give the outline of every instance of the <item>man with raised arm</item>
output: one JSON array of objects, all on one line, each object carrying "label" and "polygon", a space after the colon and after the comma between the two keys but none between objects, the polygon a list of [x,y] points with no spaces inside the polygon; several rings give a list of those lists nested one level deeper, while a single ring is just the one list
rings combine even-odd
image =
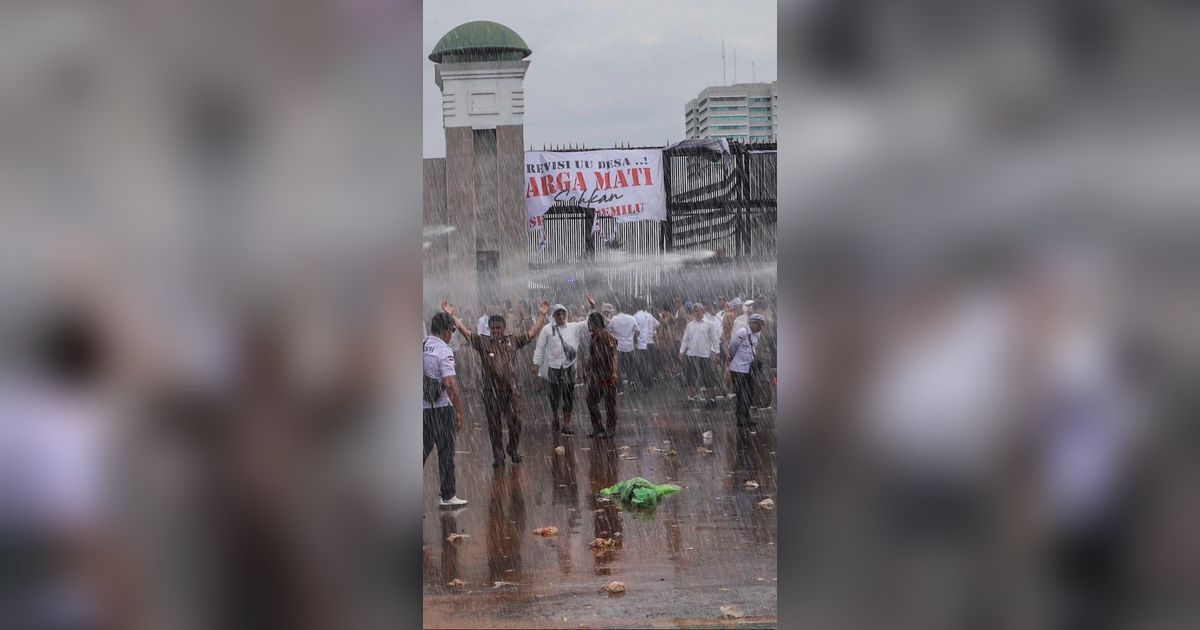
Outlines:
[{"label": "man with raised arm", "polygon": [[[548,300],[543,300],[539,308],[539,316],[530,329],[516,333],[506,333],[507,324],[504,315],[493,314],[488,317],[489,336],[485,336],[469,330],[456,315],[456,309],[445,300],[442,304],[442,310],[453,318],[455,326],[480,356],[482,371],[482,397],[487,418],[493,457],[493,467],[498,468],[504,465],[504,455],[506,451],[513,464],[522,462],[518,450],[521,427],[521,406],[520,393],[516,385],[516,353],[535,339],[545,322],[550,306]],[[507,419],[509,436],[506,450],[503,441],[503,419]]]}]

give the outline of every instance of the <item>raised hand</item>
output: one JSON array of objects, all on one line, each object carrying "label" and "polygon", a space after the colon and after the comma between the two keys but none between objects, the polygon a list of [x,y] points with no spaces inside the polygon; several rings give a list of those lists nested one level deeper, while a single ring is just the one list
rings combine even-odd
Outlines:
[{"label": "raised hand", "polygon": [[456,315],[456,308],[447,301],[449,300],[444,300],[441,305],[442,310],[454,318]]},{"label": "raised hand", "polygon": [[548,314],[551,306],[548,299],[543,299],[538,308],[539,315],[544,316]]},{"label": "raised hand", "polygon": [[595,306],[595,301],[591,293],[589,292],[585,294],[588,304],[594,308]]}]

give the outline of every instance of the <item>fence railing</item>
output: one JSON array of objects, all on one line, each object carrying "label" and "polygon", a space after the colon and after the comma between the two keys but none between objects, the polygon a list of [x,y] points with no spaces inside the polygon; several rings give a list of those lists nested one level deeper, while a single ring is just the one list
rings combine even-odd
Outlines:
[{"label": "fence railing", "polygon": [[[687,147],[664,150],[664,187],[667,199],[667,220],[618,223],[613,217],[599,217],[599,231],[593,231],[595,216],[590,209],[574,206],[555,206],[545,215],[543,232],[531,232],[528,237],[529,262],[532,269],[546,271],[578,265],[594,268],[604,273],[606,283],[617,283],[625,293],[643,295],[662,278],[659,265],[622,265],[621,260],[643,260],[669,252],[714,251],[722,261],[774,256],[777,203],[777,173],[776,144],[730,144],[729,154]],[[570,145],[543,148],[558,151],[598,150]],[[661,148],[620,146],[610,148]]]}]

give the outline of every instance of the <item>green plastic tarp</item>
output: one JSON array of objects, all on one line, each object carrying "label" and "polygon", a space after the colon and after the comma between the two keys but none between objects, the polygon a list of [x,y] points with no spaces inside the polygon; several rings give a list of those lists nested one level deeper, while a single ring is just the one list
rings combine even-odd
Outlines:
[{"label": "green plastic tarp", "polygon": [[681,488],[673,484],[655,484],[641,477],[635,477],[616,484],[600,491],[601,495],[607,497],[619,496],[622,501],[629,503],[636,507],[655,507],[663,496],[679,492]]}]

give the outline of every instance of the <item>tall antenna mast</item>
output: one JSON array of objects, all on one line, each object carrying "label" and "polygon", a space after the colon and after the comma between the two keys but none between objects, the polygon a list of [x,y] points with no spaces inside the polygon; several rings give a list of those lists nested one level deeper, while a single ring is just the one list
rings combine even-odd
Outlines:
[{"label": "tall antenna mast", "polygon": [[721,47],[722,55],[722,84],[727,86],[726,71],[726,62],[724,41],[722,38],[722,49]]}]

